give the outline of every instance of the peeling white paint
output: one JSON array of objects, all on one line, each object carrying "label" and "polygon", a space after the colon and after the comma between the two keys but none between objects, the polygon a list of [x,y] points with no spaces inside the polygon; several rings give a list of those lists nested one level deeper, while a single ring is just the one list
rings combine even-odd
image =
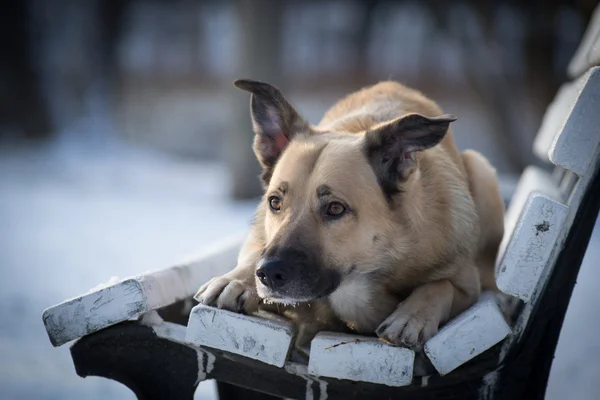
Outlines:
[{"label": "peeling white paint", "polygon": [[[185,339],[186,335],[186,327],[181,325],[162,320],[156,311],[153,311],[146,314],[141,318],[140,322],[145,325],[152,327],[157,336],[161,338],[170,340],[187,346],[196,351],[198,366],[198,376],[195,383],[197,384],[206,379],[207,375],[213,371],[216,358],[214,355],[208,351],[199,348],[195,346],[191,346]],[[148,315],[151,316],[144,320]],[[160,322],[156,317],[160,318]],[[155,312],[156,316],[153,315]]]},{"label": "peeling white paint", "polygon": [[207,376],[207,371],[205,370],[204,363],[205,353],[199,350],[197,350],[198,368],[198,375],[197,379],[195,383],[197,384],[200,382],[205,380]]},{"label": "peeling white paint", "polygon": [[408,385],[412,382],[415,353],[410,349],[388,345],[375,338],[362,336],[328,332],[321,332],[312,340],[308,369],[309,374],[315,376],[321,376],[382,384],[395,387]]},{"label": "peeling white paint", "polygon": [[512,332],[503,315],[495,301],[493,295],[484,295],[481,300],[449,322],[432,338],[427,341],[424,347],[424,352],[440,375],[445,375],[483,352],[499,342]]},{"label": "peeling white paint", "polygon": [[497,380],[498,380],[499,374],[497,371],[492,371],[484,376],[482,380],[482,385],[479,391],[479,399],[484,400],[493,399],[494,392]]},{"label": "peeling white paint", "polygon": [[508,294],[526,301],[530,300],[541,276],[549,265],[553,263],[556,249],[564,236],[564,222],[569,210],[563,203],[563,195],[557,183],[549,173],[537,167],[530,166],[525,169],[520,178],[512,200],[505,217],[505,233],[498,254],[496,270],[496,281],[499,289]]},{"label": "peeling white paint", "polygon": [[293,330],[291,322],[280,319],[266,319],[254,316],[249,316],[236,313],[203,305],[198,305],[191,310],[186,336],[186,340],[194,345],[210,347],[251,358],[280,367],[284,365],[291,347],[293,336]]},{"label": "peeling white paint", "polygon": [[198,357],[198,375],[197,379],[195,383],[197,384],[200,382],[205,380],[207,376],[211,373],[214,368],[214,365],[216,360],[216,356],[209,352],[198,348],[194,347],[197,353]]},{"label": "peeling white paint", "polygon": [[327,389],[327,382],[314,376],[309,375],[306,365],[295,363],[288,362],[284,366],[286,372],[299,376],[306,380],[305,400],[314,400],[315,396],[313,388],[313,383],[318,383],[319,387],[319,400],[325,400],[328,398]]}]

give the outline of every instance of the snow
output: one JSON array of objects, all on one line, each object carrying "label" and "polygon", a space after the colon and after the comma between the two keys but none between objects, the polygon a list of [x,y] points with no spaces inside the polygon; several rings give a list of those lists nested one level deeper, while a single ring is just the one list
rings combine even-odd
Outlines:
[{"label": "snow", "polygon": [[[112,277],[125,277],[172,265],[218,239],[247,227],[255,205],[253,201],[237,203],[228,200],[226,167],[217,163],[194,163],[135,147],[104,134],[109,127],[98,121],[88,120],[64,133],[51,143],[34,147],[0,146],[0,287],[0,399],[134,399],[132,392],[116,382],[94,377],[82,379],[75,374],[67,346],[53,349],[44,331],[41,315],[44,308],[83,293]],[[209,382],[200,385],[196,398],[215,398],[214,386]]]}]

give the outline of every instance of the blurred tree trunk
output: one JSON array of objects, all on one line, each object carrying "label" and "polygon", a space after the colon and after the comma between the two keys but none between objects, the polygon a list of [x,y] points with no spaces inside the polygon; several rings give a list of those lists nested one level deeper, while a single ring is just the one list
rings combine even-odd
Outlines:
[{"label": "blurred tree trunk", "polygon": [[366,0],[362,2],[362,11],[357,30],[354,39],[356,44],[357,58],[357,66],[356,64],[357,78],[361,84],[366,84],[369,79],[369,49],[371,42],[371,32],[375,11],[381,2],[374,0]]},{"label": "blurred tree trunk", "polygon": [[120,81],[118,51],[118,47],[122,37],[131,0],[107,1],[99,0],[94,5],[94,18],[95,22],[94,33],[94,51],[90,54],[92,74],[90,83],[99,91],[109,117],[114,122],[116,118],[119,98]]},{"label": "blurred tree trunk", "polygon": [[30,139],[39,139],[49,137],[54,129],[47,106],[42,94],[40,78],[33,58],[34,43],[32,39],[32,23],[30,9],[31,5],[29,1],[21,0],[10,0],[3,3],[3,8],[0,14],[0,45],[3,55],[0,61],[0,124],[8,128],[17,132]]},{"label": "blurred tree trunk", "polygon": [[113,90],[118,78],[118,56],[117,52],[119,43],[122,36],[125,21],[126,13],[129,7],[131,0],[121,0],[119,1],[100,1],[97,5],[97,43],[98,47],[96,53],[98,65],[96,65],[97,71],[97,75],[103,79],[110,86],[109,89]]},{"label": "blurred tree trunk", "polygon": [[554,97],[562,81],[566,79],[566,71],[555,72],[554,52],[556,43],[555,21],[561,1],[543,1],[535,0],[526,4],[525,9],[528,21],[528,26],[526,42],[527,66],[527,76],[526,83],[530,92],[535,94],[534,102],[538,115],[543,116],[544,110]]},{"label": "blurred tree trunk", "polygon": [[[510,90],[516,85],[506,74],[502,64],[507,61],[502,58],[496,38],[492,28],[492,6],[484,7],[476,1],[468,1],[453,10],[454,19],[448,25],[460,42],[460,47],[466,68],[465,73],[469,82],[492,113],[493,129],[489,131],[497,138],[497,142],[512,167],[512,172],[520,173],[527,165],[539,163],[531,151],[533,135],[525,130],[519,115],[518,104],[512,97],[519,97],[519,90]],[[438,19],[444,18],[442,12],[437,7]]]},{"label": "blurred tree trunk", "polygon": [[[283,81],[281,54],[281,27],[284,2],[268,0],[237,0],[236,5],[236,16],[238,21],[239,31],[238,43],[239,49],[236,72],[238,78],[246,78],[266,81],[275,85],[281,85]],[[252,150],[253,135],[251,125],[248,94],[232,88],[228,89],[231,96],[230,108],[226,112],[231,114],[229,128],[227,134],[227,160],[232,180],[232,196],[236,199],[246,199],[261,196],[261,188],[259,179],[260,169]]]}]

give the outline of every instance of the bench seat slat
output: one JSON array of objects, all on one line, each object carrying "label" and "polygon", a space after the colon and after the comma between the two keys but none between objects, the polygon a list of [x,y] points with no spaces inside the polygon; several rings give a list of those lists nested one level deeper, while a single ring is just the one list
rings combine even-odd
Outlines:
[{"label": "bench seat slat", "polygon": [[573,172],[579,176],[583,176],[593,163],[595,153],[600,143],[600,135],[596,133],[600,122],[600,67],[594,67],[573,83],[565,84],[559,91],[553,102],[545,114],[541,128],[534,142],[534,151],[540,158],[548,160],[556,165]]},{"label": "bench seat slat", "polygon": [[384,343],[373,337],[367,337],[356,335],[328,332],[320,332],[312,341],[308,368],[308,372],[312,375],[328,377],[381,384],[394,387],[405,386],[411,384],[413,377],[413,369],[415,354],[412,350],[406,348],[393,346]]},{"label": "bench seat slat", "polygon": [[283,318],[266,319],[261,317],[245,315],[200,304],[195,307],[191,311],[186,334],[186,341],[195,345],[209,347],[247,357],[280,367],[284,366],[289,353],[294,335],[291,322],[283,320]]},{"label": "bench seat slat", "polygon": [[568,213],[568,207],[540,193],[534,192],[530,196],[526,204],[497,267],[496,276],[496,282],[499,289],[505,293],[515,296],[525,301],[529,301],[543,272],[554,259],[554,255],[559,251],[564,231],[563,227]]},{"label": "bench seat slat", "polygon": [[504,339],[511,331],[496,301],[493,293],[487,292],[482,294],[480,300],[475,304],[442,327],[436,335],[426,342],[424,349],[425,353],[441,376],[445,375],[479,355]]},{"label": "bench seat slat", "polygon": [[522,173],[517,184],[508,208],[505,213],[504,224],[505,226],[503,239],[500,245],[496,265],[501,261],[523,211],[532,193],[540,193],[558,201],[562,200],[562,195],[554,177],[549,173],[542,169],[534,166],[528,166]]},{"label": "bench seat slat", "polygon": [[551,175],[542,169],[530,166],[523,172],[512,200],[505,216],[505,233],[498,254],[496,265],[496,281],[499,289],[506,293],[517,297],[525,301],[529,300],[542,271],[551,260],[557,246],[559,246],[563,231],[563,224],[569,208],[562,203],[562,195],[558,186]]},{"label": "bench seat slat", "polygon": [[43,313],[43,321],[51,343],[55,346],[59,346],[70,341],[120,322],[137,317],[146,312],[160,308],[191,297],[200,286],[214,276],[225,273],[232,269],[235,265],[243,237],[236,236],[212,247],[211,251],[195,261],[136,277],[128,278],[46,309]]},{"label": "bench seat slat", "polygon": [[514,230],[521,213],[531,193],[538,192],[558,201],[562,200],[562,195],[557,183],[551,174],[540,168],[533,166],[527,166],[520,177],[505,216],[505,232],[511,235]]}]

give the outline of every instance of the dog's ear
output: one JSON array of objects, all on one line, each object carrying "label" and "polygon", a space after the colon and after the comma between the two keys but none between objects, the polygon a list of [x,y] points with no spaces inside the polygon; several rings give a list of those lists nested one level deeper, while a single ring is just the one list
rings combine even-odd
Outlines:
[{"label": "dog's ear", "polygon": [[407,179],[417,166],[415,152],[422,151],[433,147],[442,141],[448,130],[450,123],[457,119],[452,115],[444,115],[432,118],[417,114],[410,114],[377,126],[365,134],[365,153],[382,187],[389,197],[398,191],[398,184]]},{"label": "dog's ear", "polygon": [[272,169],[281,154],[295,134],[309,131],[309,125],[299,114],[276,87],[266,83],[243,79],[234,81],[234,86],[251,93],[251,113],[253,129],[256,134],[254,144],[254,150],[259,160],[265,169]]}]

